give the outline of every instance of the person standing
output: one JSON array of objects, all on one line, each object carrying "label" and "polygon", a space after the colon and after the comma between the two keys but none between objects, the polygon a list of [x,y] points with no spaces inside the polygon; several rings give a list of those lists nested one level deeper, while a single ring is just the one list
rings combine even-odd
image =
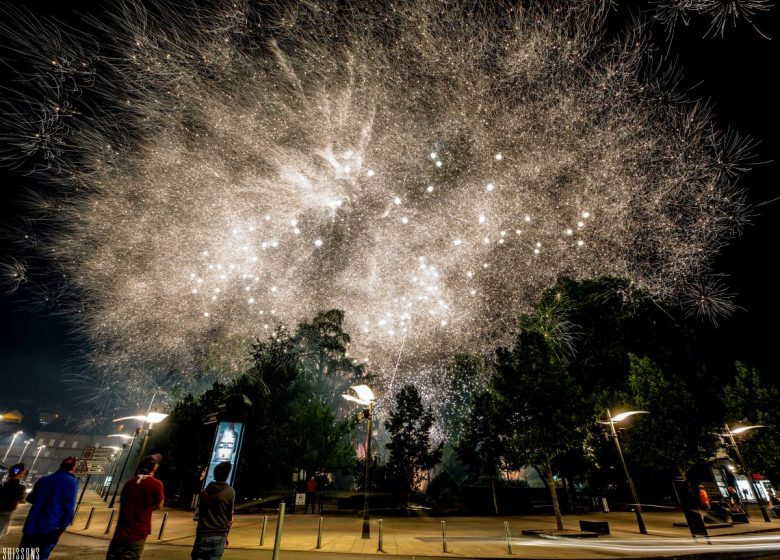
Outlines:
[{"label": "person standing", "polygon": [[121,493],[119,515],[117,525],[106,556],[106,560],[138,560],[142,557],[146,539],[151,532],[151,517],[153,511],[162,508],[164,501],[164,490],[162,482],[155,478],[154,474],[157,470],[162,459],[161,454],[153,454],[143,458],[139,467],[137,475],[126,482]]},{"label": "person standing", "polygon": [[304,513],[308,513],[309,507],[311,505],[311,512],[316,514],[315,508],[316,504],[317,482],[313,475],[307,482],[306,487],[306,502],[305,509]]},{"label": "person standing", "polygon": [[710,511],[710,502],[708,494],[706,490],[701,483],[698,487],[699,505],[700,509]]},{"label": "person standing", "polygon": [[17,508],[19,503],[24,501],[26,496],[26,488],[22,481],[26,473],[24,464],[20,463],[12,466],[9,470],[8,479],[4,484],[0,486],[0,538],[4,537],[7,532],[11,519],[13,511]]},{"label": "person standing", "polygon": [[20,549],[37,549],[39,560],[47,560],[62,534],[72,522],[75,512],[76,501],[78,490],[78,481],[73,474],[77,463],[77,457],[67,457],[62,461],[58,471],[42,478],[36,482],[32,491],[27,497],[27,502],[32,504],[23,528],[23,536],[19,545]]},{"label": "person standing", "polygon": [[226,483],[232,467],[231,462],[222,462],[215,467],[213,472],[214,480],[200,494],[198,523],[196,533],[196,538],[191,555],[192,560],[220,560],[228,543],[227,537],[233,522],[233,511],[235,500],[235,490]]}]

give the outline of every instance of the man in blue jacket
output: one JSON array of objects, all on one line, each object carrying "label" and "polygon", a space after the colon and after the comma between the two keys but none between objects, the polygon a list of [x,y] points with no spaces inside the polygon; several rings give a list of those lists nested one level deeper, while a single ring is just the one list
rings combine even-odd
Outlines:
[{"label": "man in blue jacket", "polygon": [[37,482],[26,500],[32,504],[23,528],[23,536],[18,548],[25,549],[38,549],[38,559],[47,560],[57,543],[60,536],[70,524],[74,516],[78,487],[78,481],[73,474],[77,461],[77,457],[68,457],[62,461],[58,471],[42,478]]}]

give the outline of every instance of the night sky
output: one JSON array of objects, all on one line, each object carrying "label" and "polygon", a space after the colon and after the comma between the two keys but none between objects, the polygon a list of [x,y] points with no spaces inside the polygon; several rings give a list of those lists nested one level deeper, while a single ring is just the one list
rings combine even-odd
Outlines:
[{"label": "night sky", "polygon": [[[754,207],[755,216],[743,236],[726,249],[713,269],[728,275],[726,282],[737,294],[736,303],[743,309],[721,322],[717,331],[706,327],[712,350],[726,360],[739,359],[759,368],[767,378],[776,380],[777,330],[780,302],[777,287],[777,258],[780,245],[780,203],[761,204],[780,196],[777,188],[779,132],[777,103],[780,98],[777,83],[779,28],[777,24],[778,7],[769,12],[756,15],[753,21],[771,40],[762,37],[748,22],[740,21],[736,28],[729,27],[724,37],[703,37],[709,24],[704,18],[693,18],[690,27],[678,26],[669,52],[683,72],[685,87],[689,89],[689,98],[711,99],[720,128],[729,127],[760,142],[755,160],[764,163],[753,168],[741,183]],[[36,309],[29,300],[31,295],[23,289],[10,296],[0,296],[0,407],[15,407],[21,401],[28,400],[39,406],[74,407],[78,396],[63,379],[68,371],[77,371],[80,366],[77,349],[85,343],[70,334],[67,320],[52,313],[51,309]],[[43,188],[30,178],[8,169],[0,169],[0,222],[4,229],[18,225],[26,190]],[[77,27],[81,19],[72,12],[74,7],[84,11],[92,2],[78,1],[55,9],[42,2],[24,3],[40,15],[53,14]],[[3,235],[0,239],[0,257],[14,253]],[[665,42],[662,28],[656,25],[655,32]],[[0,6],[20,5],[16,2],[0,2]],[[8,74],[2,73],[0,79],[7,84]]]}]

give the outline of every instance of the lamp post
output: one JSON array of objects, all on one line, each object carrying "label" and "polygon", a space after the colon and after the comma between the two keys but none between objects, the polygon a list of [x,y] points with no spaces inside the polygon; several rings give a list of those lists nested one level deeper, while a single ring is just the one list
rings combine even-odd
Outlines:
[{"label": "lamp post", "polygon": [[11,449],[15,442],[18,437],[24,433],[20,430],[14,433],[10,444],[6,451],[2,460],[3,464],[6,461]]},{"label": "lamp post", "polygon": [[134,435],[131,437],[124,434],[115,434],[108,437],[120,437],[124,439],[127,438],[131,440],[128,446],[128,452],[119,476],[116,481],[115,489],[111,500],[108,507],[113,508],[115,503],[122,477],[123,477],[129,459],[132,453],[132,449],[134,442],[141,430],[140,426],[135,431]]},{"label": "lamp post", "polygon": [[37,447],[37,452],[35,456],[34,460],[29,470],[26,479],[27,481],[31,475],[35,465],[41,452],[46,446],[45,445],[41,445]]},{"label": "lamp post", "polygon": [[373,412],[372,410],[373,404],[376,399],[372,390],[366,385],[358,385],[350,387],[357,395],[344,394],[341,396],[345,399],[368,407],[364,414],[367,418],[366,447],[366,463],[364,493],[363,523],[362,530],[362,539],[370,539],[369,504],[370,472],[372,419]]},{"label": "lamp post", "polygon": [[18,462],[21,463],[28,447],[34,440],[35,439],[30,438],[30,439],[25,440],[25,446],[19,458]]},{"label": "lamp post", "polygon": [[752,492],[760,509],[765,522],[771,522],[766,506],[756,488],[755,481],[747,469],[743,458],[734,438],[734,435],[738,435],[746,432],[752,429],[764,427],[759,425],[739,427],[732,430],[725,424],[726,435],[729,437],[730,443],[734,450],[743,472],[747,478]]},{"label": "lamp post", "polygon": [[[104,476],[103,487],[100,491],[100,496],[105,501],[107,500],[107,496],[113,483],[116,472],[124,450],[127,446],[127,444],[123,442],[122,447],[108,446],[116,451],[115,452],[111,459],[107,472]],[[126,436],[129,440],[132,436]],[[108,486],[104,483],[108,481]]]},{"label": "lamp post", "polygon": [[619,422],[635,414],[647,414],[647,411],[630,411],[619,414],[613,417],[607,408],[608,423],[610,427],[610,434],[614,441],[630,490],[633,499],[635,504],[635,512],[640,533],[647,534],[647,530],[643,520],[640,503],[632,480],[629,474],[619,441],[615,427],[615,423]]},{"label": "lamp post", "polygon": [[113,420],[113,422],[117,422],[130,419],[139,420],[144,423],[148,422],[149,426],[144,433],[144,437],[140,451],[138,460],[139,464],[143,458],[149,439],[153,432],[153,426],[168,417],[168,414],[156,412],[150,412],[146,415],[137,415],[118,418]]}]

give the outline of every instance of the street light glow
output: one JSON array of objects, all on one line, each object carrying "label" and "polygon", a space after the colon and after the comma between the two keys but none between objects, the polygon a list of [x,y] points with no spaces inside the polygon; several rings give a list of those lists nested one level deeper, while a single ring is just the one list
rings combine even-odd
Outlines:
[{"label": "street light glow", "polygon": [[107,437],[111,437],[120,438],[126,440],[134,439],[132,438],[134,437],[126,434],[112,434],[107,436]]},{"label": "street light glow", "polygon": [[640,414],[648,414],[648,411],[628,411],[616,415],[609,420],[615,422],[619,422],[633,415]]},{"label": "street light glow", "polygon": [[151,412],[146,415],[137,415],[129,416],[118,418],[113,420],[113,422],[117,422],[130,419],[139,420],[143,422],[148,422],[152,425],[160,422],[169,416],[168,414],[156,412]]},{"label": "street light glow", "polygon": [[734,435],[738,435],[743,433],[749,430],[758,428],[762,428],[765,426],[761,425],[752,425],[750,426],[745,426],[736,428],[730,431],[730,433]]},{"label": "street light glow", "polygon": [[363,405],[368,405],[374,402],[376,398],[371,388],[366,385],[358,385],[350,387],[357,394],[357,398],[347,395],[342,395],[349,400],[353,400],[353,401]]}]

